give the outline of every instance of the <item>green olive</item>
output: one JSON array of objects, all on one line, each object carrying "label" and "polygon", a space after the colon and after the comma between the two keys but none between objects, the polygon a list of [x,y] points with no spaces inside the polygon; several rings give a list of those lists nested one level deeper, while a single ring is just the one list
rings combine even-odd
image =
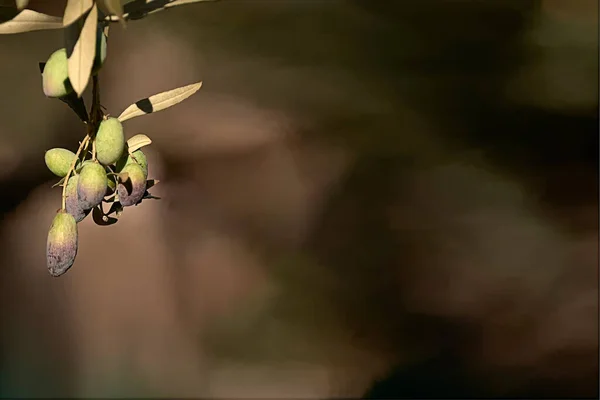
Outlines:
[{"label": "green olive", "polygon": [[140,150],[136,150],[136,151],[132,153],[133,157],[126,153],[117,161],[116,168],[116,172],[121,172],[126,165],[133,163],[137,163],[141,167],[144,172],[146,179],[148,175],[148,166],[147,159],[144,153]]},{"label": "green olive", "polygon": [[107,187],[108,183],[107,174],[103,166],[92,161],[91,163],[85,164],[81,170],[77,184],[77,194],[80,205],[84,210],[88,210],[101,203],[107,191]]},{"label": "green olive", "polygon": [[123,127],[120,121],[116,118],[111,117],[101,122],[95,139],[96,151],[96,156],[99,162],[104,165],[108,165],[117,162],[124,152],[125,146],[125,140]]},{"label": "green olive", "polygon": [[65,96],[73,91],[71,84],[68,77],[68,69],[67,52],[65,48],[61,48],[53,53],[46,62],[42,74],[43,92],[47,97],[56,98]]},{"label": "green olive", "polygon": [[69,150],[61,148],[55,148],[48,150],[45,154],[45,162],[49,170],[53,173],[59,177],[65,177],[69,170],[76,156],[75,154]]}]

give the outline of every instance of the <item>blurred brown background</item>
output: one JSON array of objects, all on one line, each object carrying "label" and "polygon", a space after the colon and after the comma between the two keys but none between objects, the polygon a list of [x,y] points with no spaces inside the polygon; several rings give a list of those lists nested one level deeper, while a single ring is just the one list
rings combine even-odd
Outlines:
[{"label": "blurred brown background", "polygon": [[[60,205],[60,193],[43,161],[43,151],[53,147],[75,148],[84,130],[66,105],[44,97],[37,65],[63,44],[59,30],[0,36],[0,182],[2,218],[0,228],[0,396],[281,398],[378,397],[596,397],[598,390],[598,3],[592,0],[415,1],[377,0],[222,0],[168,10],[111,30],[107,62],[101,73],[102,103],[113,116],[140,98],[202,79],[202,90],[175,108],[126,122],[127,135],[144,132],[155,140],[149,151],[151,177],[162,180],[153,193],[163,198],[128,210],[115,227],[97,227],[89,218],[80,224],[79,255],[73,268],[63,278],[51,278],[45,267],[45,240],[53,214]],[[57,0],[31,1],[32,8],[60,15],[65,3]]]}]

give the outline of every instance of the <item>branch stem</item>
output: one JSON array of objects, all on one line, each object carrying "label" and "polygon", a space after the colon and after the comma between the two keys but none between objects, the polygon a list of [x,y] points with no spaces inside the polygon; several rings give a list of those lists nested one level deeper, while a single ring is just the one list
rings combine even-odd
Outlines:
[{"label": "branch stem", "polygon": [[79,159],[79,156],[83,150],[87,145],[90,139],[90,135],[87,135],[81,143],[74,159],[65,178],[63,185],[62,196],[62,210],[66,210],[66,191],[68,184],[68,182],[76,166]]},{"label": "branch stem", "polygon": [[[102,120],[102,111],[100,107],[99,81],[97,75],[94,75],[92,79],[93,84],[92,91],[92,103],[90,113],[90,120],[87,124],[87,134],[80,144],[75,157],[64,180],[62,194],[62,210],[66,210],[66,191],[70,177],[72,176],[80,156],[83,152],[87,151],[90,141],[92,141],[92,159],[96,159],[95,137],[99,124]],[[84,156],[82,161],[84,161],[86,157]]]}]

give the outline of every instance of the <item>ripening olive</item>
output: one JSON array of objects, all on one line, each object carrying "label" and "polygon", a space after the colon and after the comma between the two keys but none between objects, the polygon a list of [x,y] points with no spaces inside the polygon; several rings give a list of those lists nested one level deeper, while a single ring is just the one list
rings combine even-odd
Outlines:
[{"label": "ripening olive", "polygon": [[147,159],[144,153],[140,150],[136,150],[136,151],[132,153],[133,157],[127,153],[124,153],[122,157],[119,160],[116,165],[116,171],[121,172],[125,166],[131,163],[135,163],[139,164],[143,171],[146,179],[148,175],[148,166]]},{"label": "ripening olive", "polygon": [[55,148],[48,150],[45,154],[45,162],[49,170],[56,175],[60,177],[65,177],[69,170],[76,156],[75,154],[69,150],[61,148]]},{"label": "ripening olive", "polygon": [[96,156],[99,162],[104,165],[114,164],[122,155],[125,148],[125,140],[122,123],[116,118],[111,117],[101,122],[95,139],[96,151]]},{"label": "ripening olive", "polygon": [[83,220],[89,213],[91,209],[84,209],[81,204],[78,198],[77,190],[77,186],[79,175],[74,175],[69,179],[66,190],[66,201],[65,203],[67,212],[72,215],[77,223]]},{"label": "ripening olive", "polygon": [[43,92],[47,97],[56,98],[65,96],[73,91],[71,84],[68,77],[68,69],[67,52],[65,48],[61,48],[53,53],[46,62],[42,74]]},{"label": "ripening olive", "polygon": [[73,216],[63,210],[57,213],[52,222],[47,239],[47,248],[46,252],[47,260],[47,267],[51,275],[56,277],[65,273],[73,264],[77,255],[78,245],[78,237],[77,224]]},{"label": "ripening olive", "polygon": [[101,203],[106,194],[108,181],[106,172],[103,166],[95,162],[91,162],[84,165],[79,176],[77,184],[77,194],[80,205],[83,209],[88,210]]},{"label": "ripening olive", "polygon": [[129,206],[137,204],[141,200],[145,193],[146,189],[146,178],[142,169],[137,163],[127,164],[122,170],[121,173],[127,173],[129,178],[124,182],[119,182],[117,186],[117,190],[119,198],[119,202],[124,206]]}]

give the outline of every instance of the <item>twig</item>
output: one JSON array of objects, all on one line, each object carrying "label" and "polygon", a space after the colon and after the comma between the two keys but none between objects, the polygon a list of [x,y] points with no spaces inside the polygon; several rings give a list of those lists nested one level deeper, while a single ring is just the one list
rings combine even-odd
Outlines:
[{"label": "twig", "polygon": [[102,115],[103,115],[100,102],[100,98],[99,81],[97,74],[92,77],[92,103],[90,112],[91,118],[91,125],[94,129],[94,135],[96,131],[99,123],[102,119]]},{"label": "twig", "polygon": [[77,151],[74,159],[65,178],[63,186],[62,195],[62,210],[66,210],[66,191],[71,174],[72,174],[79,159],[79,156],[90,139],[90,135],[87,135],[81,143]]},{"label": "twig", "polygon": [[[66,210],[66,190],[68,185],[68,181],[73,173],[82,152],[87,150],[90,139],[92,142],[92,157],[95,161],[96,152],[95,145],[95,135],[99,124],[102,119],[102,112],[100,106],[99,81],[97,75],[94,75],[92,79],[93,84],[92,91],[92,103],[90,113],[90,121],[87,125],[87,134],[80,144],[73,161],[65,178],[62,193],[62,210]],[[86,160],[84,155],[84,157],[82,161]]]}]

